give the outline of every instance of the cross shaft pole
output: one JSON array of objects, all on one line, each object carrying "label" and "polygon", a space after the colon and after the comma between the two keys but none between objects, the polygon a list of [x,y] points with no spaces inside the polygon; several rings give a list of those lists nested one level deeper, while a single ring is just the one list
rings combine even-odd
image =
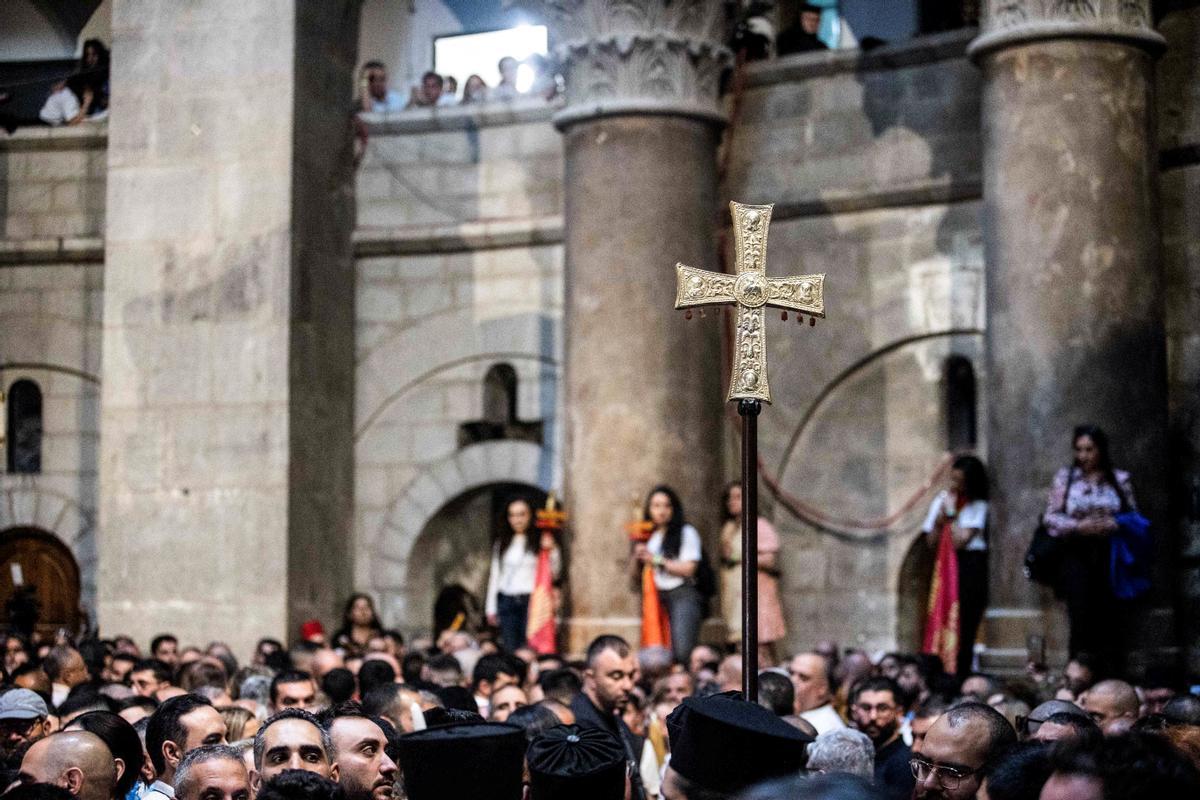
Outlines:
[{"label": "cross shaft pole", "polygon": [[757,440],[757,419],[762,407],[759,399],[740,399],[737,410],[742,419],[741,477],[742,497],[741,530],[742,538],[742,632],[743,692],[747,702],[757,702],[759,653],[758,648],[758,593],[757,589],[758,555]]}]

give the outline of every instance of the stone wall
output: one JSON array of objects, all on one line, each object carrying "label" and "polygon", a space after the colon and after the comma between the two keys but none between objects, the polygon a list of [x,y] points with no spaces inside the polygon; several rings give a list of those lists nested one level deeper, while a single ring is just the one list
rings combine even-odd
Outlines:
[{"label": "stone wall", "polygon": [[[790,650],[827,637],[869,648],[912,646],[922,586],[909,560],[923,561],[922,543],[913,543],[931,492],[922,490],[947,451],[943,367],[948,355],[962,355],[974,364],[982,399],[983,264],[979,223],[979,76],[963,54],[970,35],[955,33],[861,55],[856,51],[795,56],[751,67],[738,125],[733,131],[724,199],[777,204],[768,247],[768,272],[775,275],[825,272],[827,318],[812,329],[774,321],[768,343],[774,401],[759,422],[764,475],[777,480],[782,491],[830,518],[819,524],[814,514],[795,515],[766,491],[763,505],[783,535],[784,592]],[[731,445],[726,462],[730,478],[736,474],[737,451]],[[912,508],[888,526],[877,523],[907,505]]]},{"label": "stone wall", "polygon": [[361,231],[419,225],[430,226],[488,220],[523,220],[560,214],[562,201],[561,138],[549,123],[551,108],[539,100],[487,105],[478,110],[466,106],[407,111],[402,115],[370,120],[370,136],[358,179],[358,224]]},{"label": "stone wall", "polygon": [[22,129],[0,140],[0,383],[6,392],[17,380],[33,380],[41,390],[43,402],[41,472],[37,474],[3,474],[0,478],[0,530],[27,525],[55,534],[70,548],[80,568],[82,599],[88,609],[95,607],[97,554],[95,527],[97,504],[103,275],[101,235],[104,217],[106,125],[101,124],[67,128]]},{"label": "stone wall", "polygon": [[102,236],[105,216],[105,191],[107,126],[102,122],[66,128],[21,128],[10,136],[0,136],[0,222],[0,234],[6,239],[29,239],[92,238]]},{"label": "stone wall", "polygon": [[[445,507],[470,492],[493,484],[514,483],[546,489],[561,487],[559,447],[562,276],[560,139],[549,123],[550,107],[539,104],[414,112],[371,122],[369,144],[359,172],[357,320],[356,473],[356,585],[376,593],[386,622],[412,632],[428,629],[435,587],[430,563],[423,557],[439,527],[429,523]],[[543,422],[543,444],[503,439],[459,447],[459,426],[483,417],[483,379],[490,367],[507,363],[517,371],[517,420]],[[461,531],[462,551],[486,560],[485,530]]]},{"label": "stone wall", "polygon": [[40,473],[0,475],[0,530],[18,526],[34,527],[57,535],[71,550],[80,567],[82,599],[87,608],[94,607],[97,553],[94,532],[97,504],[97,463],[99,435],[99,385],[103,275],[100,264],[63,263],[55,264],[0,264],[0,379],[6,392],[16,380],[33,380],[42,392],[43,426]]}]

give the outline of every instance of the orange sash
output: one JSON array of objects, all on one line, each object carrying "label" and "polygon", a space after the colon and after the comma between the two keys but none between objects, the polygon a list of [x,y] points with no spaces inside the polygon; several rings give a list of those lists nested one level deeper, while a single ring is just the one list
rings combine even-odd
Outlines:
[{"label": "orange sash", "polygon": [[651,564],[644,564],[642,574],[642,622],[641,647],[656,646],[671,648],[669,616],[661,601],[654,579],[654,570]]}]

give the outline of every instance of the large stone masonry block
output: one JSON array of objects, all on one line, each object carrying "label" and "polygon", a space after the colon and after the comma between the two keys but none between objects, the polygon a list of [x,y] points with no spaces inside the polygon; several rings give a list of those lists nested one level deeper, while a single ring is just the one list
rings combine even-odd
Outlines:
[{"label": "large stone masonry block", "polygon": [[405,293],[395,284],[382,283],[360,285],[358,290],[357,313],[359,322],[376,323],[399,323],[405,319],[404,298]]},{"label": "large stone masonry block", "polygon": [[25,176],[35,180],[51,182],[65,180],[81,181],[102,171],[94,171],[95,154],[80,150],[78,151],[61,151],[39,152],[36,157],[30,154]]},{"label": "large stone masonry block", "polygon": [[49,211],[53,205],[53,197],[54,183],[47,181],[10,184],[7,203],[10,210],[15,213],[23,213],[27,214]]}]

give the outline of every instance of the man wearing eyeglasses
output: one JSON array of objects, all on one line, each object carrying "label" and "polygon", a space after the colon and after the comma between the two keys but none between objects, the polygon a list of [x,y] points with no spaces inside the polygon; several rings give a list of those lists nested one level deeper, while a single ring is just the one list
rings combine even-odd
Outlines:
[{"label": "man wearing eyeglasses", "polygon": [[1008,747],[1017,741],[1016,733],[1004,716],[989,706],[977,703],[966,703],[948,711],[937,719],[926,734],[921,753],[911,758],[910,765],[916,784],[913,797],[935,800],[968,800],[975,797],[980,785],[984,769]]},{"label": "man wearing eyeglasses", "polygon": [[9,691],[0,696],[0,750],[3,754],[5,765],[14,770],[19,767],[25,753],[32,744],[48,735],[50,728],[47,705],[41,697],[31,690],[18,688]]},{"label": "man wearing eyeglasses", "polygon": [[895,681],[885,677],[864,679],[854,686],[849,697],[850,714],[855,727],[870,737],[875,749],[874,781],[886,797],[896,800],[908,800],[913,792],[915,780],[908,764],[913,754],[900,736],[899,725],[901,710],[897,702],[900,691]]}]

